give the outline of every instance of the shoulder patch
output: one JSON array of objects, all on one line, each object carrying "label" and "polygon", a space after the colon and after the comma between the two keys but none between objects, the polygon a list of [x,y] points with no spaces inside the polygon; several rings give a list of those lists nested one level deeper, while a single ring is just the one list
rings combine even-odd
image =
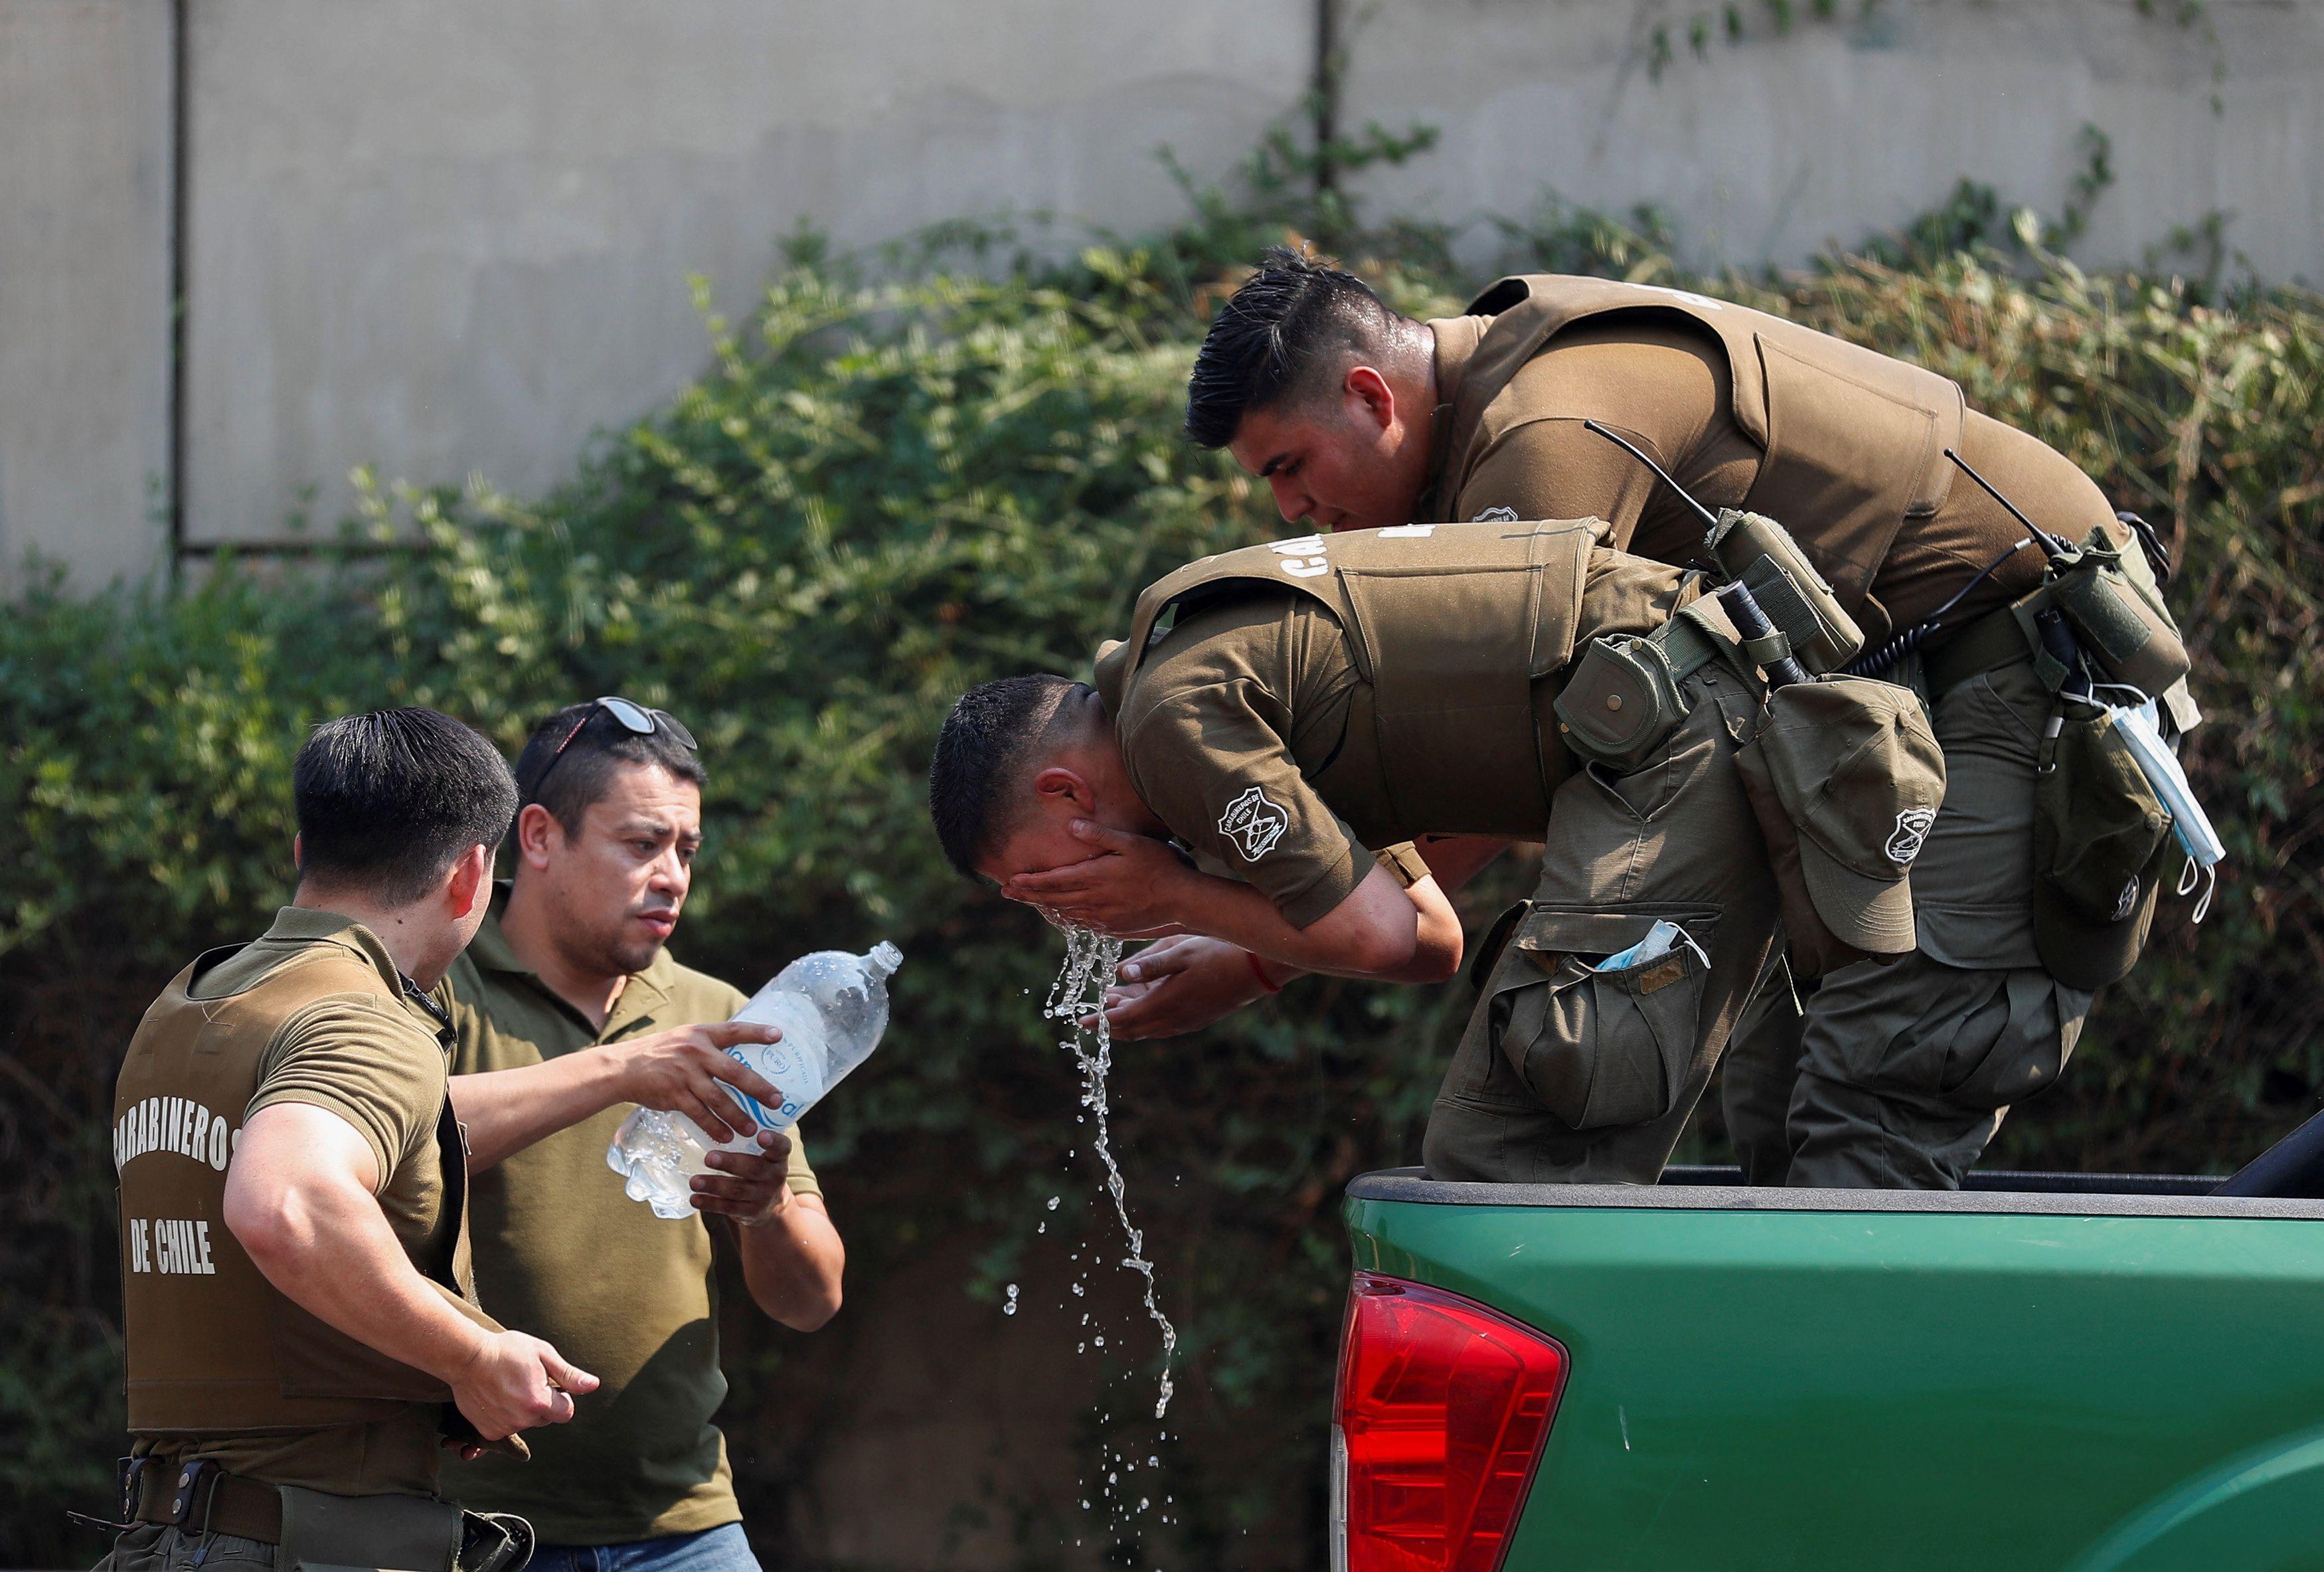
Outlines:
[{"label": "shoulder patch", "polygon": [[1230,803],[1217,826],[1221,833],[1231,840],[1246,861],[1256,862],[1273,849],[1289,828],[1287,812],[1267,797],[1260,787],[1250,787]]}]

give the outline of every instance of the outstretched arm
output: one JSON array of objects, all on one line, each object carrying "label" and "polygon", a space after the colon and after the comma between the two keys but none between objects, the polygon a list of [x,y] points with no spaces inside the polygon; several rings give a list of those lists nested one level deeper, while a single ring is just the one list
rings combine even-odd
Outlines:
[{"label": "outstretched arm", "polygon": [[456,1116],[466,1129],[470,1171],[483,1171],[543,1138],[618,1104],[629,1103],[684,1114],[715,1143],[732,1139],[747,1123],[738,1106],[719,1087],[724,1082],[766,1104],[780,1102],[779,1091],[724,1050],[732,1045],[779,1041],[779,1030],[759,1023],[728,1022],[693,1025],[561,1056],[537,1065],[453,1077],[450,1092]]},{"label": "outstretched arm", "polygon": [[499,1327],[479,1313],[456,1307],[449,1295],[420,1273],[397,1239],[375,1196],[380,1167],[365,1137],[337,1112],[314,1105],[286,1101],[264,1106],[247,1119],[227,1173],[224,1222],[271,1284],[309,1313],[364,1345],[443,1381],[484,1439],[497,1440],[527,1427],[571,1419],[575,1395],[595,1390],[597,1378],[565,1362],[549,1343]]}]

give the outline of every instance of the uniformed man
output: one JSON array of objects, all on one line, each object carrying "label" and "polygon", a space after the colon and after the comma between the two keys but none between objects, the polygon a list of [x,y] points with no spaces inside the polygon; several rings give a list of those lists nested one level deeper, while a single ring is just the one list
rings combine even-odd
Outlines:
[{"label": "uniformed man", "polygon": [[738,1133],[722,1080],[771,1104],[780,1094],[725,1053],[729,1045],[777,1040],[775,1028],[728,1022],[745,999],[734,987],[676,963],[666,948],[690,890],[705,775],[690,735],[666,713],[614,697],[557,710],[533,730],[515,771],[522,801],[512,837],[512,878],[448,980],[456,1044],[451,1095],[471,1140],[478,1284],[488,1305],[540,1332],[602,1377],[601,1392],[569,1424],[536,1438],[529,1464],[490,1456],[447,1469],[444,1492],[471,1509],[521,1513],[541,1539],[532,1572],[591,1572],[613,1563],[642,1572],[756,1572],[715,1413],[724,1398],[710,1216],[727,1218],[749,1291],[764,1313],[799,1331],[816,1328],[838,1310],[844,1252],[797,1134],[761,1133],[761,1156],[712,1151],[719,1174],[695,1180],[696,1219],[672,1223],[630,1198],[605,1161],[608,1143],[634,1104],[678,1109],[721,1142]]},{"label": "uniformed man", "polygon": [[[2096,486],[2063,455],[1965,406],[1960,388],[1943,377],[1768,315],[1688,292],[1571,276],[1505,278],[1457,318],[1420,323],[1396,314],[1351,274],[1277,251],[1220,313],[1190,383],[1187,431],[1269,483],[1284,517],[1332,528],[1427,521],[1595,515],[1611,522],[1613,544],[1665,562],[1699,558],[1703,528],[1689,504],[1584,421],[1620,430],[1708,506],[1749,506],[1785,523],[1875,646],[1945,606],[1941,625],[1899,673],[1931,699],[1950,788],[1914,868],[1915,952],[1891,966],[1861,963],[1825,977],[1804,1018],[1781,979],[1761,1000],[1725,1071],[1728,1124],[1755,1183],[1957,1188],[2013,1104],[2052,1082],[2075,1045],[2096,986],[2128,970],[2154,909],[2151,879],[2098,921],[2059,918],[2037,938],[2033,891],[2035,754],[2054,698],[2008,605],[2040,584],[2045,563],[2021,524],[1944,458],[1950,448],[2054,536],[2119,545],[2128,541]],[[1186,1030],[1250,997],[1246,968],[1215,948],[1179,939],[1141,957],[1117,1019],[1124,1031]],[[1428,861],[1455,884],[1495,849],[1477,844],[1429,846]],[[2181,686],[2169,697],[2182,727],[2197,718]],[[2143,576],[2147,563],[2132,544],[2123,567]]]},{"label": "uniformed man", "polygon": [[294,763],[296,897],[258,941],[205,954],[177,976],[140,1022],[118,1080],[114,1135],[121,1207],[127,1398],[135,1456],[124,1467],[122,1532],[110,1567],[331,1565],[445,1572],[520,1563],[526,1538],[463,1514],[435,1494],[441,1448],[496,1443],[527,1428],[566,1421],[597,1381],[539,1338],[505,1328],[477,1307],[470,1276],[462,1142],[446,1091],[449,1025],[428,995],[484,920],[493,852],[516,806],[509,769],[483,737],[434,710],[404,707],[337,720],[318,728]]},{"label": "uniformed man", "polygon": [[[1055,676],[1006,680],[964,695],[942,731],[930,776],[937,834],[954,865],[1069,921],[1123,935],[1180,930],[1239,945],[1255,985],[1271,990],[1291,968],[1411,982],[1445,978],[1460,962],[1461,927],[1427,868],[1370,852],[1429,834],[1548,837],[1538,883],[1498,949],[1425,1133],[1426,1166],[1447,1179],[1652,1182],[1666,1161],[1747,998],[1775,965],[1777,899],[1761,836],[1732,760],[1760,710],[1760,678],[1696,577],[1604,549],[1605,525],[1588,522],[1416,525],[1286,541],[1206,559],[1163,579],[1140,596],[1129,640],[1100,652],[1094,689]],[[1838,793],[1883,814],[1899,790],[1934,791],[1906,696],[1856,735]],[[1876,929],[1909,902],[1902,863],[1849,886],[1852,921]],[[1621,679],[1641,643],[1676,681],[1659,694]]]}]

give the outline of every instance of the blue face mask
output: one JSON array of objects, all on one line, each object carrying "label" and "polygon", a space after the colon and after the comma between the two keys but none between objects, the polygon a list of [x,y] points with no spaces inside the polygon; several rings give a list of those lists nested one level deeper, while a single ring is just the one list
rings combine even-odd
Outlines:
[{"label": "blue face mask", "polygon": [[1708,969],[1710,963],[1703,950],[1683,928],[1669,920],[1657,920],[1646,936],[1636,944],[1597,963],[1592,969],[1605,973],[1621,972],[1662,957],[1683,947],[1692,951]]}]

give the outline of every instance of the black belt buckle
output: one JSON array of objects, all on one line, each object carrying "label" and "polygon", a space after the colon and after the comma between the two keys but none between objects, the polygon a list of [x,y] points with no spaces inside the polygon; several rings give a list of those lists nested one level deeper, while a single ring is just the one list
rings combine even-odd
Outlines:
[{"label": "black belt buckle", "polygon": [[219,1465],[213,1459],[198,1458],[186,1461],[179,1470],[170,1508],[170,1521],[183,1531],[190,1528],[197,1500],[204,1493],[201,1487],[206,1479],[211,1481],[211,1493],[216,1490],[215,1476],[220,1472]]}]

